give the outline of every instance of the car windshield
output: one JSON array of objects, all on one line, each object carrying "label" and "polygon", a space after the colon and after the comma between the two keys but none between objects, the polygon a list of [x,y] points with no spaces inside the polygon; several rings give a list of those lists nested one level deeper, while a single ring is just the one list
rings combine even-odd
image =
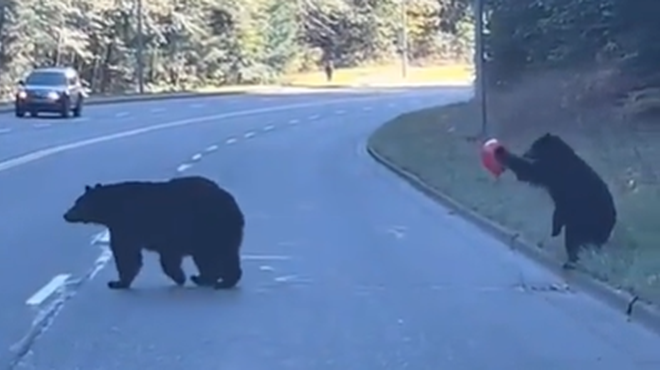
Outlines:
[{"label": "car windshield", "polygon": [[64,74],[60,72],[33,72],[28,76],[26,80],[26,84],[31,85],[44,85],[49,86],[62,85],[66,85],[66,78]]}]

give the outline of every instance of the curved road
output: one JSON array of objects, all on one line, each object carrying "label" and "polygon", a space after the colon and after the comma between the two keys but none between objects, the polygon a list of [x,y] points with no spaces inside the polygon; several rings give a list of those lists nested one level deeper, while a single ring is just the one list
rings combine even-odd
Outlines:
[{"label": "curved road", "polygon": [[[342,369],[487,370],[516,369],[658,369],[660,365],[660,339],[584,294],[554,289],[561,280],[509,250],[474,227],[417,193],[371,160],[364,151],[365,139],[378,125],[399,113],[466,97],[468,92],[459,88],[348,94],[257,95],[88,106],[83,119],[66,121],[55,119],[18,119],[0,114],[0,201],[3,221],[0,225],[0,279],[3,308],[0,312],[0,369],[74,370],[210,369]],[[131,292],[109,291],[104,284],[116,274],[95,229],[65,225],[60,216],[87,183],[160,178],[191,172],[213,178],[236,194],[249,218],[244,249],[245,277],[239,290],[222,293],[192,288],[175,289],[159,271],[154,256],[146,256],[146,265]],[[50,295],[45,286],[55,287],[58,280],[65,284]]]}]

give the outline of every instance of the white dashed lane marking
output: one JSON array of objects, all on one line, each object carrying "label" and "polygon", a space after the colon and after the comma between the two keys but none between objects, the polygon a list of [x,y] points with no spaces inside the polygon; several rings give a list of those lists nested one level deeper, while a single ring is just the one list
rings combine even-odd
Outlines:
[{"label": "white dashed lane marking", "polygon": [[129,113],[127,112],[119,112],[115,114],[115,117],[119,118],[121,117],[125,117],[129,115]]},{"label": "white dashed lane marking", "polygon": [[184,172],[192,167],[192,165],[190,164],[183,164],[179,166],[178,166],[176,170],[178,172]]},{"label": "white dashed lane marking", "polygon": [[1,128],[0,130],[0,134],[7,134],[11,132],[11,129],[7,128]]},{"label": "white dashed lane marking", "polygon": [[295,119],[291,120],[288,122],[290,125],[294,125],[299,123],[299,120]]},{"label": "white dashed lane marking", "polygon": [[48,123],[36,123],[32,125],[34,129],[46,128],[52,126],[52,124]]},{"label": "white dashed lane marking", "polygon": [[104,244],[108,244],[110,241],[110,235],[108,230],[105,230],[93,236],[91,242],[92,245]]},{"label": "white dashed lane marking", "polygon": [[159,108],[152,108],[150,111],[150,112],[155,113],[163,112],[167,109],[163,108],[157,107]]},{"label": "white dashed lane marking", "polygon": [[248,139],[255,136],[255,133],[253,132],[248,132],[244,134],[244,136],[247,140]]},{"label": "white dashed lane marking", "polygon": [[64,287],[66,283],[70,276],[70,274],[60,274],[55,276],[45,285],[41,288],[29,298],[27,299],[26,304],[29,306],[40,306],[44,302],[51,296],[57,292]]},{"label": "white dashed lane marking", "polygon": [[273,261],[274,260],[290,260],[291,258],[290,256],[276,255],[242,255],[241,258],[243,260],[259,260],[264,261],[269,260]]},{"label": "white dashed lane marking", "polygon": [[192,161],[198,161],[202,159],[202,154],[198,154],[200,153],[193,155],[191,158]]},{"label": "white dashed lane marking", "polygon": [[297,275],[287,275],[283,276],[277,277],[274,279],[276,282],[287,282],[293,280],[297,278]]},{"label": "white dashed lane marking", "polygon": [[347,112],[344,110],[336,110],[335,113],[338,114],[343,114]]},{"label": "white dashed lane marking", "polygon": [[237,142],[237,139],[233,138],[230,138],[226,140],[225,143],[229,145],[233,144]]},{"label": "white dashed lane marking", "polygon": [[321,115],[312,115],[307,118],[310,120],[315,120],[321,117],[319,116]]},{"label": "white dashed lane marking", "polygon": [[112,253],[110,249],[106,246],[102,246],[100,255],[97,258],[94,263],[93,268],[89,275],[89,279],[93,279],[105,266],[109,262],[112,257]]},{"label": "white dashed lane marking", "polygon": [[218,150],[219,147],[216,145],[212,145],[210,146],[206,148],[205,148],[204,152],[208,152],[206,153],[212,152]]},{"label": "white dashed lane marking", "polygon": [[263,129],[263,131],[270,131],[274,129],[276,127],[272,125],[267,125],[269,126],[265,126]]}]

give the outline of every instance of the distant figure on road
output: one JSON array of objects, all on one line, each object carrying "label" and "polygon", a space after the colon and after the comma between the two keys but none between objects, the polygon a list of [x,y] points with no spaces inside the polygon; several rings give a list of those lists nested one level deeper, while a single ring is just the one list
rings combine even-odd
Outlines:
[{"label": "distant figure on road", "polygon": [[331,60],[327,60],[325,64],[325,70],[326,78],[327,82],[331,82],[333,77],[334,66],[332,61]]}]

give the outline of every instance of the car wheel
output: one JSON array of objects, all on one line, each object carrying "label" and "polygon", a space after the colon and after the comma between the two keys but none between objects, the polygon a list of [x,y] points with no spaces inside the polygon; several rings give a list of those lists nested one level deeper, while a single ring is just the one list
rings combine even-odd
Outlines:
[{"label": "car wheel", "polygon": [[79,97],[77,101],[77,103],[73,110],[73,113],[74,117],[80,117],[82,113],[83,103],[83,98],[81,97]]},{"label": "car wheel", "polygon": [[21,118],[23,118],[25,115],[25,111],[22,110],[18,108],[15,108],[15,116]]}]

